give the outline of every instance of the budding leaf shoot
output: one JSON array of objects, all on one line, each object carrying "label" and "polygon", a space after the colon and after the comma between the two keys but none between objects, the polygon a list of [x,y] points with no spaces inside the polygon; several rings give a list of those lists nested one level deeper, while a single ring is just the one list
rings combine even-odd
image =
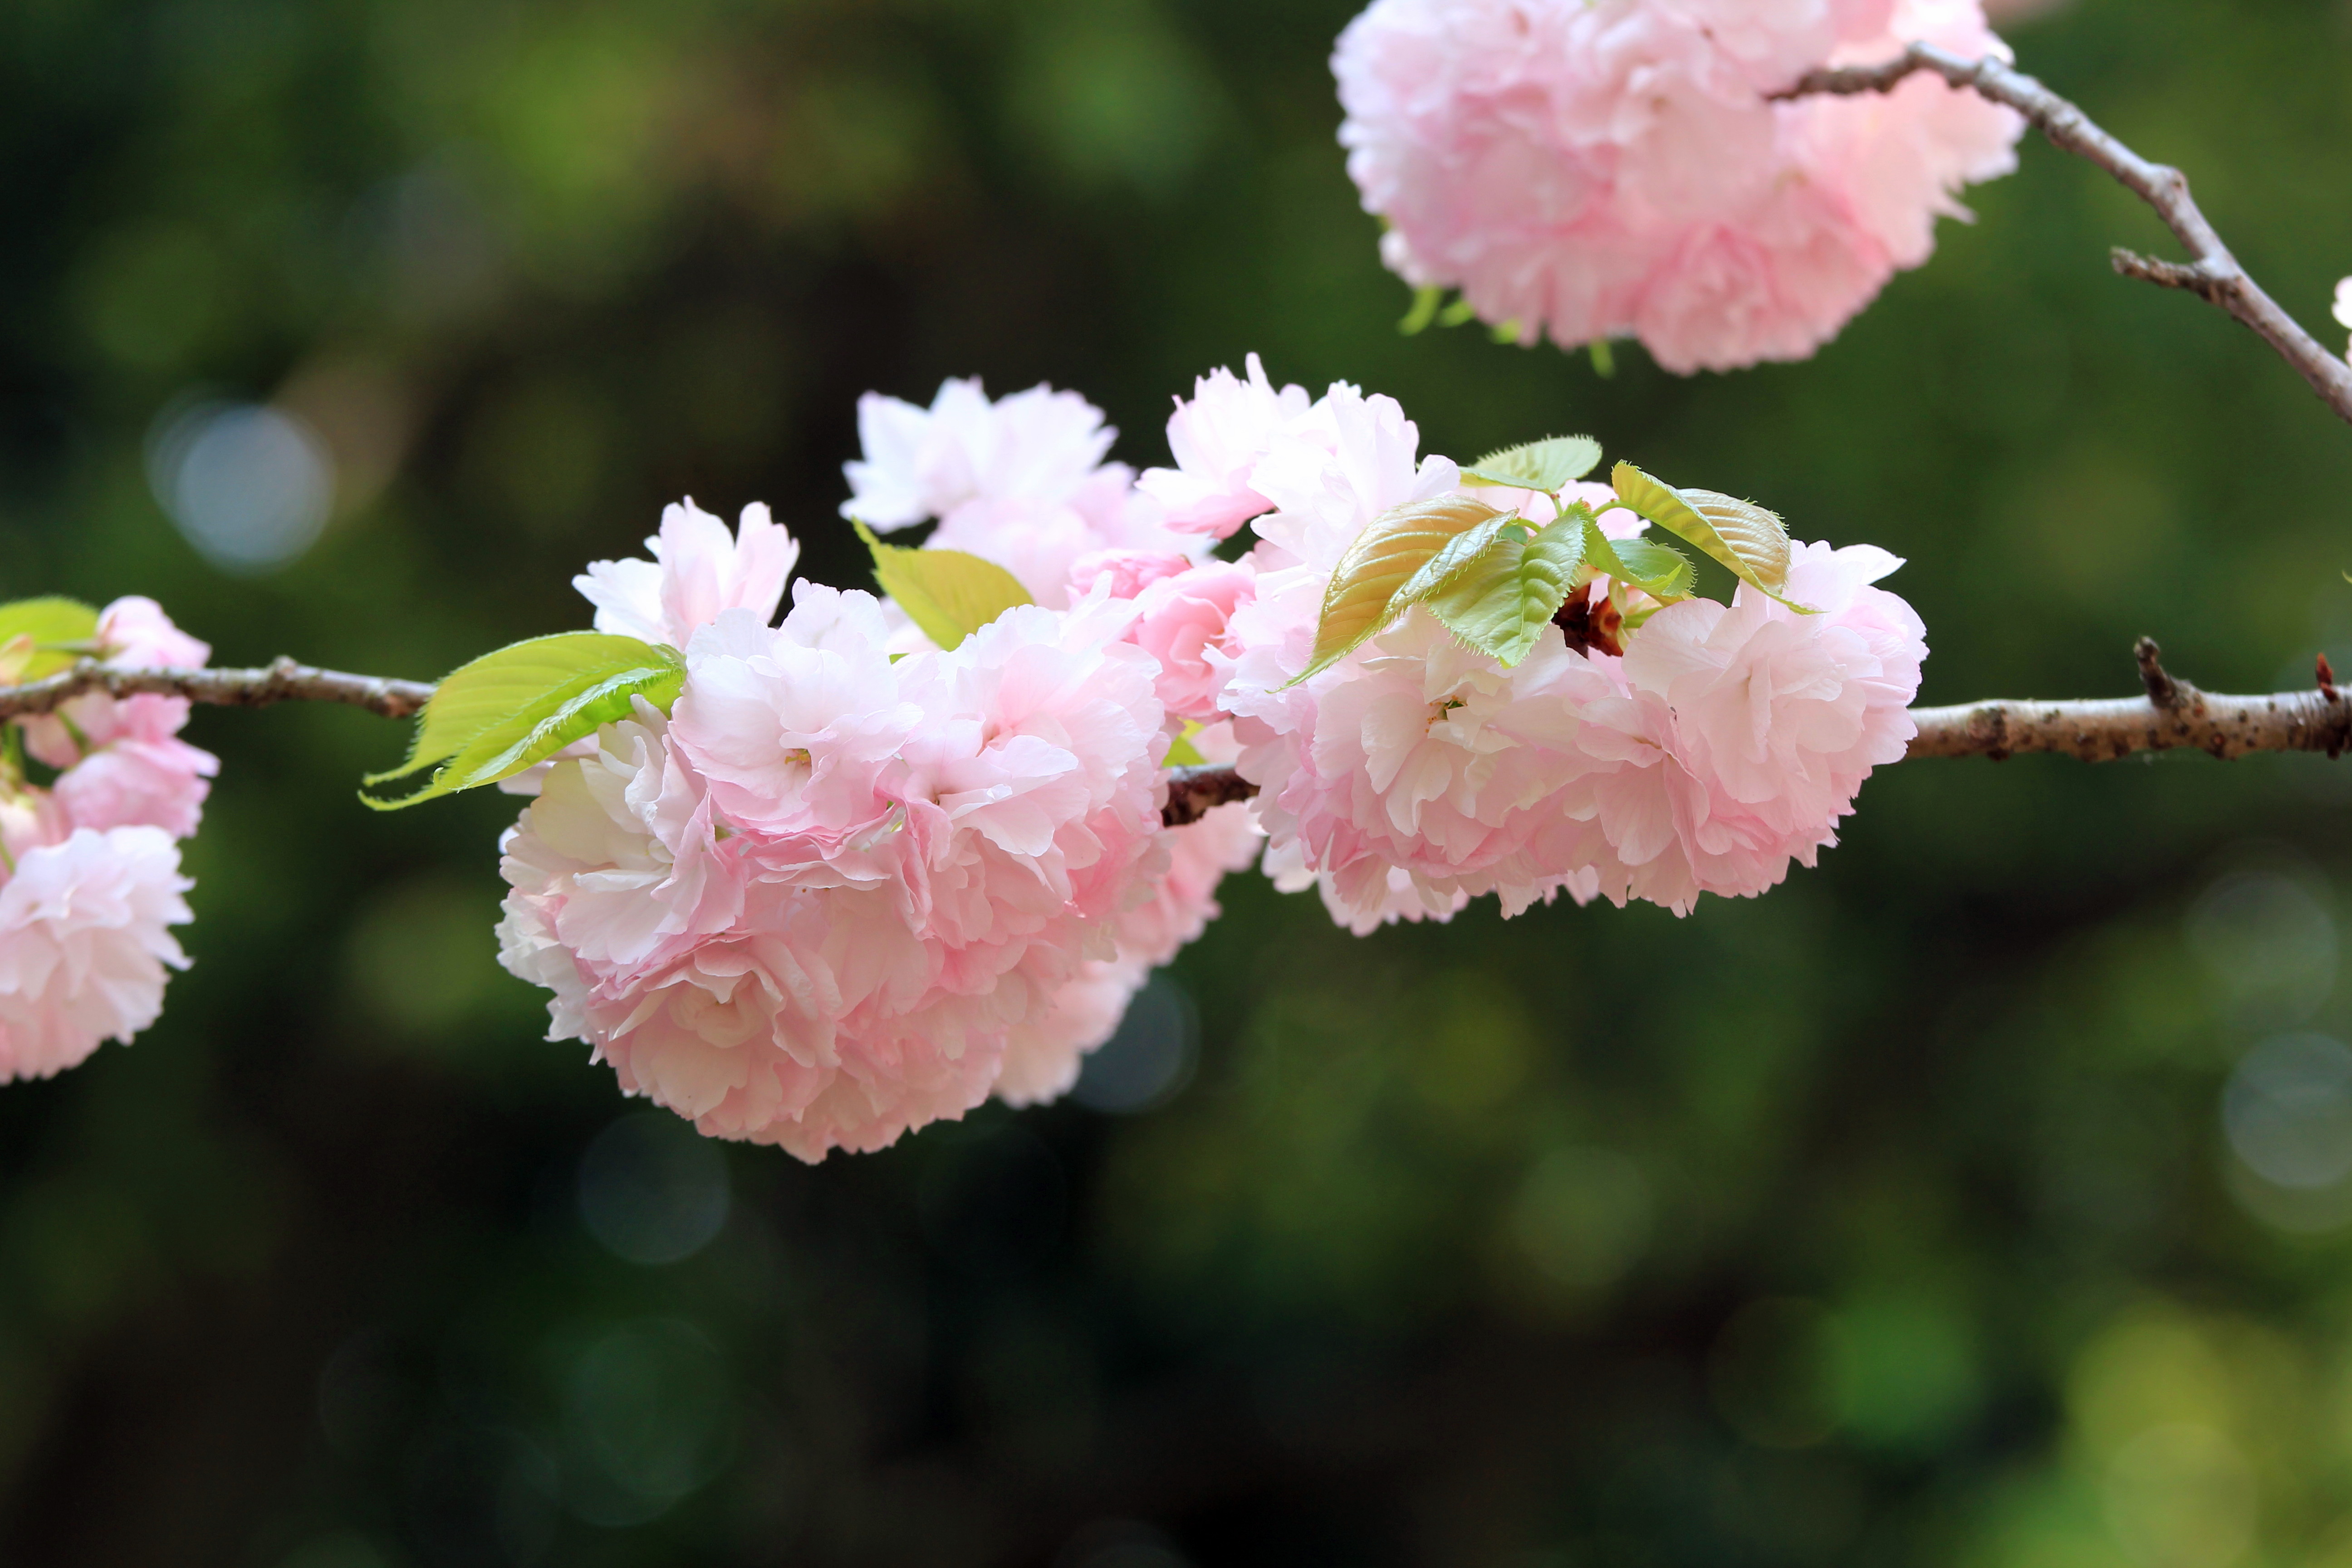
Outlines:
[{"label": "budding leaf shoot", "polygon": [[1350,544],[1335,569],[1322,604],[1312,656],[1307,668],[1290,684],[1307,679],[1348,655],[1387,626],[1411,601],[1400,603],[1401,590],[1455,539],[1509,516],[1469,497],[1448,495],[1397,507],[1376,517]]},{"label": "budding leaf shoot", "polygon": [[1623,461],[1614,467],[1612,482],[1622,502],[1644,519],[1691,543],[1734,573],[1738,578],[1801,613],[1814,613],[1784,598],[1791,549],[1780,516],[1759,506],[1706,489],[1676,489]]},{"label": "budding leaf shoot", "polygon": [[1570,514],[1554,521],[1530,538],[1518,529],[1508,531],[1427,604],[1436,617],[1466,644],[1490,655],[1507,668],[1522,661],[1563,604],[1585,553],[1584,520]]},{"label": "budding leaf shoot", "polygon": [[571,633],[530,639],[475,659],[440,682],[422,715],[410,755],[401,767],[363,779],[370,785],[404,777],[438,763],[427,786],[392,802],[362,794],[362,802],[376,809],[395,809],[512,776],[601,727],[629,716],[638,696],[666,713],[684,685],[685,665],[678,651],[630,637],[595,633]]},{"label": "budding leaf shoot", "polygon": [[1011,572],[982,558],[957,551],[908,548],[883,543],[861,522],[855,525],[872,555],[876,579],[885,594],[897,603],[936,646],[950,650],[1008,609],[1034,602]]},{"label": "budding leaf shoot", "polygon": [[1643,539],[1611,541],[1593,524],[1587,524],[1587,554],[1591,564],[1605,574],[1637,588],[1664,604],[1693,596],[1696,570],[1689,559],[1673,546]]}]

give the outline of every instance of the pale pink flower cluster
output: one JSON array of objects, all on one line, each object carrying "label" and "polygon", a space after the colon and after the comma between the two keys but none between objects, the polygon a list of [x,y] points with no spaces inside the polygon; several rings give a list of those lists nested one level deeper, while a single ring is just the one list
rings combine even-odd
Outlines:
[{"label": "pale pink flower cluster", "polygon": [[1969,57],[2008,56],[1976,0],[1377,0],[1343,32],[1332,61],[1347,118],[1340,133],[1365,208],[1387,220],[1383,259],[1412,285],[1459,289],[1482,319],[1569,345],[1635,335],[1668,370],[1720,369],[1810,355],[1880,290],[1895,272],[1927,259],[1937,216],[1964,216],[1954,193],[2013,168],[2020,117],[1921,72],[1886,94],[1768,99],[1818,66],[1881,62],[1918,40]]},{"label": "pale pink flower cluster", "polygon": [[[811,1160],[835,1147],[871,1149],[994,1095],[1020,1105],[1065,1092],[1150,972],[1203,930],[1221,879],[1257,856],[1283,887],[1318,886],[1336,919],[1362,932],[1393,919],[1444,919],[1489,891],[1509,914],[1556,896],[1650,900],[1686,912],[1701,892],[1753,895],[1817,857],[1872,768],[1903,754],[1925,646],[1918,618],[1875,583],[1900,563],[1875,548],[1797,545],[1787,590],[1811,615],[1744,589],[1730,605],[1693,599],[1654,611],[1617,653],[1549,630],[1514,668],[1465,646],[1421,607],[1314,679],[1302,680],[1334,564],[1380,512],[1465,489],[1454,461],[1419,454],[1419,432],[1393,400],[1337,384],[1319,397],[1271,383],[1255,359],[1202,378],[1170,424],[1174,466],[1129,481],[1091,407],[1044,388],[990,405],[971,384],[950,382],[931,411],[869,397],[855,510],[880,524],[940,515],[956,547],[1021,570],[1041,603],[1010,610],[948,650],[929,645],[871,595],[800,584],[782,624],[772,626],[797,549],[759,508],[734,532],[688,505],[669,509],[646,561],[595,563],[579,581],[603,628],[682,647],[688,677],[668,717],[647,706],[538,772],[536,798],[505,842],[504,963],[552,990],[552,1037],[584,1039],[623,1082],[718,1135],[774,1142]],[[1178,741],[1260,785],[1259,795],[1173,831],[1160,826],[1163,758]],[[1572,488],[1613,539],[1643,527],[1605,485]],[[1542,522],[1553,503],[1528,491],[1475,486],[1478,497]],[[1254,518],[1253,547],[1231,563],[1201,552]]]},{"label": "pale pink flower cluster", "polygon": [[[1285,887],[1318,886],[1335,917],[1360,932],[1394,919],[1447,918],[1480,893],[1496,893],[1507,915],[1557,895],[1646,899],[1686,913],[1700,892],[1754,895],[1781,879],[1791,858],[1811,866],[1872,767],[1901,757],[1914,728],[1906,711],[1925,657],[1924,628],[1902,599],[1870,585],[1900,563],[1874,547],[1797,546],[1788,595],[1821,613],[1804,616],[1744,587],[1732,605],[1689,600],[1656,612],[1619,654],[1574,649],[1554,630],[1513,668],[1464,646],[1420,607],[1355,653],[1305,682],[1325,587],[1346,546],[1382,510],[1465,489],[1453,461],[1418,456],[1418,431],[1393,400],[1339,384],[1311,403],[1295,387],[1267,398],[1255,362],[1249,378],[1205,377],[1177,422],[1221,429],[1216,454],[1178,468],[1206,512],[1265,509],[1247,565],[1255,579],[1201,655],[1223,679],[1213,700],[1230,720],[1242,774],[1262,787],[1254,807],[1269,837],[1265,868]],[[1615,539],[1643,527],[1605,485],[1573,488]],[[1480,498],[1548,518],[1541,498],[1480,486]],[[1235,414],[1264,410],[1254,431]]]},{"label": "pale pink flower cluster", "polygon": [[[45,716],[15,721],[26,752],[58,773],[45,789],[11,769],[0,783],[0,1080],[47,1077],[84,1061],[106,1038],[126,1043],[159,1016],[169,970],[188,963],[168,927],[190,921],[176,839],[194,833],[217,760],[177,738],[190,710],[184,698],[85,693]],[[180,632],[152,600],[130,596],[109,605],[99,616],[97,654],[108,662],[132,668],[198,668],[210,656],[208,646]]]},{"label": "pale pink flower cluster", "polygon": [[1193,553],[1201,542],[1169,530],[1160,503],[1137,489],[1126,465],[1103,461],[1116,436],[1098,410],[1076,394],[1039,386],[992,402],[977,379],[946,381],[928,408],[878,394],[861,396],[857,412],[864,458],[845,466],[853,494],[841,513],[884,532],[938,519],[926,545],[979,554],[1013,572],[1037,602],[1054,609],[1066,605],[1070,568],[1082,557],[1108,549]]},{"label": "pale pink flower cluster", "polygon": [[950,651],[926,647],[892,658],[892,626],[873,596],[802,583],[782,625],[771,627],[792,553],[760,513],[730,542],[689,509],[672,508],[655,543],[657,564],[600,563],[583,584],[607,616],[653,626],[651,605],[697,605],[658,624],[687,650],[688,680],[667,721],[649,707],[603,731],[593,754],[559,760],[505,844],[502,961],[553,991],[551,1037],[585,1039],[623,1082],[718,1135],[777,1143],[808,1160],[836,1147],[871,1150],[929,1121],[960,1116],[993,1090],[1016,1102],[1051,1097],[1076,1079],[1080,1055],[1109,1036],[1130,992],[1211,916],[1215,879],[1255,849],[1247,815],[1229,812],[1172,833],[1159,825],[1168,720],[1155,690],[1156,661],[1131,641],[1137,606],[1097,590],[1061,611],[1033,605],[1008,612]]}]

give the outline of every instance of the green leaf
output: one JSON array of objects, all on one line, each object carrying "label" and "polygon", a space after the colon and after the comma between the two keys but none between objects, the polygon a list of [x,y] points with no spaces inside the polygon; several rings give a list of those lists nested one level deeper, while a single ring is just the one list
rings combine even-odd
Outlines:
[{"label": "green leaf", "polygon": [[1444,308],[1437,317],[1438,325],[1449,328],[1462,326],[1475,317],[1476,311],[1475,305],[1465,297],[1461,297]]},{"label": "green leaf", "polygon": [[1486,520],[1447,542],[1412,574],[1398,590],[1391,606],[1394,615],[1402,615],[1405,609],[1436,593],[1491,548],[1503,531],[1517,526],[1532,532],[1534,525],[1515,512],[1505,512]]},{"label": "green leaf", "polygon": [[69,668],[79,658],[94,651],[99,611],[84,603],[58,596],[43,596],[0,605],[0,672],[11,684],[37,680]]},{"label": "green leaf", "polygon": [[1529,539],[1508,533],[1426,603],[1433,614],[1465,644],[1493,656],[1507,668],[1523,659],[1565,601],[1584,553],[1587,525],[1582,518],[1571,515],[1557,519]]},{"label": "green leaf", "polygon": [[1786,530],[1778,515],[1755,504],[1708,490],[1675,489],[1622,461],[1612,471],[1612,484],[1621,501],[1649,521],[1682,538],[1732,571],[1741,580],[1801,613],[1815,613],[1783,597],[1791,552]]},{"label": "green leaf", "polygon": [[1402,335],[1416,335],[1428,328],[1435,317],[1444,290],[1435,286],[1424,286],[1415,291],[1413,302],[1406,316],[1399,322],[1398,330]]},{"label": "green leaf", "polygon": [[1612,379],[1615,373],[1613,352],[1611,342],[1605,338],[1593,338],[1588,344],[1588,352],[1591,365],[1598,376],[1603,379]]},{"label": "green leaf", "polygon": [[853,526],[871,552],[877,582],[886,595],[899,605],[932,642],[943,649],[951,649],[1006,610],[1034,602],[1024,587],[1007,569],[979,557],[957,551],[908,548],[882,543],[862,521]]},{"label": "green leaf", "polygon": [[1192,739],[1205,727],[1200,721],[1185,721],[1181,734],[1172,740],[1161,764],[1166,767],[1205,765],[1206,760],[1197,749]]},{"label": "green leaf", "polygon": [[1506,486],[1553,493],[1587,474],[1600,462],[1602,453],[1599,443],[1588,436],[1553,437],[1489,453],[1461,471],[1465,481]]},{"label": "green leaf", "polygon": [[1395,508],[1376,517],[1350,544],[1335,569],[1323,601],[1311,661],[1289,684],[1296,685],[1343,658],[1383,628],[1412,602],[1399,603],[1400,590],[1454,540],[1485,524],[1511,516],[1465,496],[1447,495]]},{"label": "green leaf", "polygon": [[540,637],[509,646],[468,663],[441,681],[422,714],[409,757],[400,768],[364,777],[365,784],[383,784],[440,763],[425,788],[398,800],[385,801],[362,793],[362,801],[374,809],[395,809],[512,776],[608,723],[629,716],[639,695],[666,713],[682,689],[686,667],[677,650],[629,637],[593,633],[570,633]]},{"label": "green leaf", "polygon": [[1635,586],[1664,604],[1691,597],[1695,584],[1695,565],[1679,551],[1663,542],[1639,539],[1611,541],[1600,534],[1597,525],[1592,526],[1597,543],[1588,540],[1587,558],[1596,569],[1617,580]]}]

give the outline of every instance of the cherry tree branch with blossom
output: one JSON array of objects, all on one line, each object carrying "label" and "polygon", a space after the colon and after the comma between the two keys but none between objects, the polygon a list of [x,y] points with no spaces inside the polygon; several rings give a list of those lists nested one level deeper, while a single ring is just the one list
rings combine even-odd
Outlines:
[{"label": "cherry tree branch with blossom", "polygon": [[[1911,710],[1918,728],[1906,758],[1982,756],[1996,761],[2028,752],[2058,752],[2089,762],[2116,760],[2140,752],[2194,749],[2225,760],[2254,752],[2323,752],[2332,757],[2352,749],[2352,704],[2322,661],[2318,683],[2311,689],[2245,696],[2208,693],[2164,671],[2156,643],[2142,637],[2136,650],[2145,694],[2130,698],[2047,700],[1997,700]],[[431,684],[319,668],[282,658],[261,668],[121,669],[85,660],[68,671],[25,686],[0,689],[0,719],[45,713],[75,696],[98,690],[118,697],[144,693],[177,696],[203,704],[255,707],[292,700],[341,702],[393,719],[419,712],[435,689]],[[1227,764],[1171,767],[1163,821],[1171,827],[1194,822],[1220,805],[1252,797],[1258,788]]]},{"label": "cherry tree branch with blossom", "polygon": [[1914,43],[1896,58],[1876,66],[1816,69],[1774,98],[1888,92],[1914,73],[1925,71],[2019,112],[2054,145],[2096,164],[2149,205],[2190,254],[2187,264],[2152,258],[2118,247],[2111,251],[2112,266],[2122,275],[2195,293],[2256,332],[2295,369],[2339,416],[2352,423],[2352,365],[2312,337],[2248,275],[2195,203],[2181,171],[2146,160],[2091,120],[2079,107],[1998,58],[1966,59],[1927,44]]}]

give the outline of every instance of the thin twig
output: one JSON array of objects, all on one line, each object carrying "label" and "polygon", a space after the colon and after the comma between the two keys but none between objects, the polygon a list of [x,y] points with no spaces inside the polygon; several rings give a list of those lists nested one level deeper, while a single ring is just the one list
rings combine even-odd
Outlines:
[{"label": "thin twig", "polygon": [[65,672],[24,686],[0,689],[0,719],[46,713],[76,696],[99,690],[118,697],[143,694],[177,696],[205,704],[254,707],[290,700],[334,701],[357,706],[384,717],[404,719],[419,711],[433,693],[433,684],[346,673],[305,666],[283,657],[263,668],[119,668],[85,658]]},{"label": "thin twig", "polygon": [[2177,169],[2148,162],[2090,120],[2079,107],[1998,58],[1967,59],[1923,43],[1914,43],[1897,58],[1877,66],[1814,70],[1774,98],[1787,99],[1813,94],[1852,95],[1888,91],[1915,72],[1930,71],[1949,83],[2018,111],[2057,146],[2101,167],[2151,206],[2190,254],[2187,264],[2149,258],[2118,247],[2111,252],[2111,263],[2119,274],[2191,292],[2221,309],[2269,342],[2340,416],[2352,423],[2352,365],[2312,337],[2249,277],[2190,196],[2187,178]]}]

